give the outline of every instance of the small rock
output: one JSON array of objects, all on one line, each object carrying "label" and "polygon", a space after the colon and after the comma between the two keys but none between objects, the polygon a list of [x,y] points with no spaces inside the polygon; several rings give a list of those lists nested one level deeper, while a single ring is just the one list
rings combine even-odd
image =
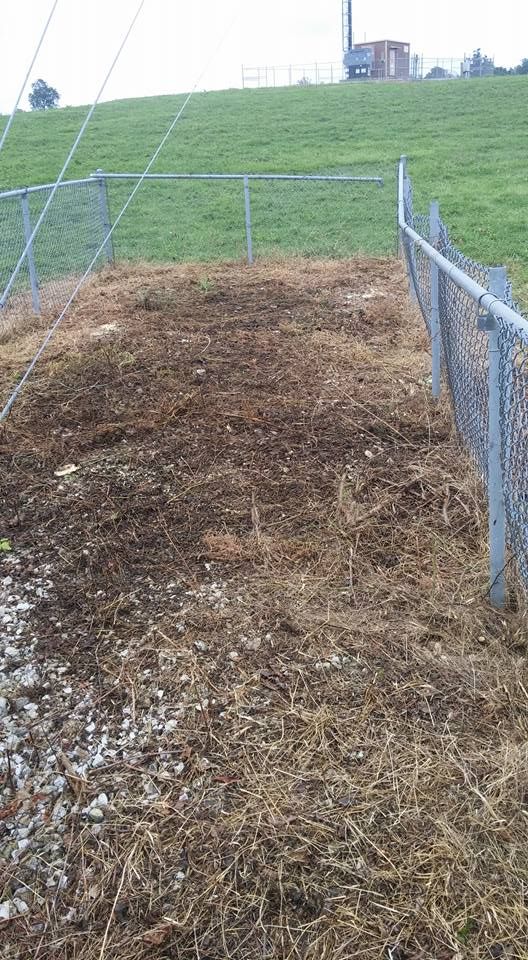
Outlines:
[{"label": "small rock", "polygon": [[14,897],[12,902],[16,910],[19,914],[26,914],[29,910],[29,906],[25,901],[18,897]]},{"label": "small rock", "polygon": [[89,811],[88,816],[90,820],[94,823],[100,823],[104,821],[105,817],[104,811],[99,807],[92,807]]},{"label": "small rock", "polygon": [[11,901],[4,901],[0,903],[0,920],[9,920],[12,915],[13,911]]},{"label": "small rock", "polygon": [[247,638],[243,640],[243,644],[247,649],[255,652],[259,650],[262,644],[262,640],[260,638],[248,639]]},{"label": "small rock", "polygon": [[20,887],[15,890],[13,900],[15,904],[19,901],[23,901],[27,905],[32,904],[34,900],[34,896],[33,891],[28,888]]}]

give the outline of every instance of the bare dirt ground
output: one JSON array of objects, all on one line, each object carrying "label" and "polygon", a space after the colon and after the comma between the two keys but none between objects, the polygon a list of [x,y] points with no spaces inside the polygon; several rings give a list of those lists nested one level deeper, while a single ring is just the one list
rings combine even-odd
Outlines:
[{"label": "bare dirt ground", "polygon": [[[405,297],[404,275],[397,260],[345,262],[267,262],[256,266],[114,267],[93,281],[50,349],[0,435],[2,470],[0,697],[0,956],[14,960],[129,960],[142,957],[185,960],[396,960],[528,957],[528,815],[526,619],[518,596],[504,615],[488,606],[483,498],[453,435],[449,410],[431,404],[425,336]],[[30,330],[0,347],[2,382],[11,384],[31,355],[39,333]]]}]

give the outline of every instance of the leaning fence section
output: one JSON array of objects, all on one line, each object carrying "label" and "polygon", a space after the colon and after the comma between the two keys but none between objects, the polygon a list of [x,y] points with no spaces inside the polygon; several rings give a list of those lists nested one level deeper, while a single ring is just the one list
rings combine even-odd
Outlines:
[{"label": "leaning fence section", "polygon": [[401,246],[405,255],[412,294],[419,304],[431,341],[433,369],[433,393],[439,395],[441,370],[450,393],[458,432],[474,459],[488,495],[490,555],[490,595],[499,607],[505,600],[505,571],[509,561],[505,552],[508,545],[524,582],[528,587],[528,322],[512,300],[511,284],[503,267],[489,268],[465,256],[451,241],[448,230],[439,217],[438,203],[432,203],[428,214],[417,214],[413,208],[412,186],[403,157],[399,169],[399,203],[398,218]]}]

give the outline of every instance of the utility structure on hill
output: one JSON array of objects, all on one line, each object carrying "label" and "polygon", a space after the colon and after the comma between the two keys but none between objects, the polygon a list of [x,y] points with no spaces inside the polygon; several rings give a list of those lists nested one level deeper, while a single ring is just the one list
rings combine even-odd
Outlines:
[{"label": "utility structure on hill", "polygon": [[352,13],[352,0],[343,0],[342,6],[343,60],[346,79],[350,80],[357,79],[368,79],[371,75],[373,56],[372,52],[368,47],[360,48],[356,48],[354,44]]},{"label": "utility structure on hill", "polygon": [[352,11],[352,0],[342,0],[343,60],[346,80],[367,79],[393,79],[408,80],[410,76],[410,45],[405,42],[385,40],[355,44],[354,41]]}]

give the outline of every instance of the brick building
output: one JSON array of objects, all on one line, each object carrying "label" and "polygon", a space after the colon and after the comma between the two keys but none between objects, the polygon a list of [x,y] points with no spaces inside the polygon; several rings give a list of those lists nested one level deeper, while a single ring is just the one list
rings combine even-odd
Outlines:
[{"label": "brick building", "polygon": [[410,76],[410,43],[399,42],[388,40],[375,41],[377,42],[359,43],[354,45],[354,50],[365,49],[372,50],[372,62],[369,75],[374,79],[389,79],[408,80]]}]

